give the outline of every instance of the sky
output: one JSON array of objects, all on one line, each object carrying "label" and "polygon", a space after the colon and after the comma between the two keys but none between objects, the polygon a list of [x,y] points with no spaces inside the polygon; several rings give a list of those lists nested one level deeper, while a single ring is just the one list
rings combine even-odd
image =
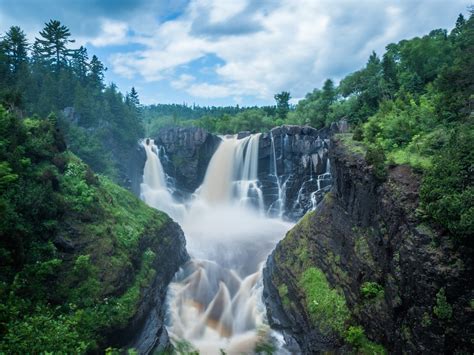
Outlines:
[{"label": "sky", "polygon": [[387,44],[423,35],[436,28],[452,29],[459,13],[467,14],[467,7],[473,5],[473,0],[238,0],[0,0],[0,32],[4,33],[12,25],[20,26],[32,42],[47,21],[54,18],[67,26],[76,42],[72,46],[85,45],[90,56],[97,55],[107,67],[106,82],[115,82],[123,93],[135,86],[143,104],[164,103],[181,103],[205,105],[237,105],[245,106],[274,104],[274,93],[289,91],[295,103],[315,88],[321,87],[325,79],[330,78],[336,82],[364,65],[372,51],[382,55]]}]

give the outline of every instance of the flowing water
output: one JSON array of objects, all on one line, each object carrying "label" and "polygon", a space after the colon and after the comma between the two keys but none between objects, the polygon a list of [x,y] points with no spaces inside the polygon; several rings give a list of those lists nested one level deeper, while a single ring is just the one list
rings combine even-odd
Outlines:
[{"label": "flowing water", "polygon": [[166,212],[180,224],[186,236],[188,251],[192,258],[177,274],[169,287],[168,300],[167,329],[173,341],[186,340],[203,354],[220,354],[221,348],[228,354],[252,353],[257,343],[270,336],[277,337],[266,325],[265,310],[262,301],[262,280],[261,271],[267,256],[292,225],[279,218],[265,217],[262,193],[258,179],[258,147],[260,134],[239,139],[235,136],[225,137],[210,161],[203,184],[195,193],[192,200],[185,205],[174,202],[161,164],[157,148],[152,141],[144,142],[147,158],[141,190],[144,201],[151,206]]}]

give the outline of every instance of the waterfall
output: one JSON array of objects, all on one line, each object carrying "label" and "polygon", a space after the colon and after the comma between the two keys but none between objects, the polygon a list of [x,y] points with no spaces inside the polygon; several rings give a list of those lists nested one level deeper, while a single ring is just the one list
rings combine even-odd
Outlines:
[{"label": "waterfall", "polygon": [[240,139],[235,136],[222,137],[222,141],[210,161],[203,183],[186,206],[174,201],[155,146],[152,140],[143,143],[147,156],[142,187],[142,198],[149,205],[167,212],[177,220],[186,235],[187,249],[192,258],[176,275],[168,290],[167,299],[167,328],[172,341],[186,340],[203,354],[221,354],[221,349],[230,354],[252,353],[258,341],[276,339],[278,335],[267,326],[265,310],[262,300],[262,268],[267,256],[292,225],[277,218],[266,217],[263,213],[263,197],[258,178],[258,158],[260,133]]},{"label": "waterfall", "polygon": [[235,171],[235,191],[238,200],[241,205],[252,206],[255,200],[259,211],[263,211],[263,194],[259,185],[258,176],[258,163],[259,141],[261,134],[259,133],[242,139],[235,152],[235,161],[237,164]]},{"label": "waterfall", "polygon": [[[277,184],[278,192],[278,197],[276,201],[270,205],[268,212],[270,214],[272,214],[272,210],[278,210],[277,217],[282,218],[285,211],[286,184],[287,180],[282,184],[280,178],[278,174],[276,160],[277,160],[276,156],[276,152],[274,138],[272,133],[270,130],[271,149],[270,170],[270,174],[275,180]],[[282,148],[285,147],[283,143]]]},{"label": "waterfall", "polygon": [[169,189],[166,183],[166,176],[164,172],[163,167],[159,158],[158,149],[152,139],[147,139],[141,143],[145,150],[147,158],[144,169],[143,182],[141,185],[141,198],[150,206],[167,213],[175,220],[182,220],[185,212],[185,207],[175,202]]},{"label": "waterfall", "polygon": [[223,137],[223,140],[215,153],[211,159],[202,185],[199,192],[199,197],[211,205],[222,204],[228,204],[235,201],[244,206],[254,206],[263,212],[263,195],[259,185],[258,176],[258,157],[259,141],[261,134],[255,134],[238,140],[236,135]]}]

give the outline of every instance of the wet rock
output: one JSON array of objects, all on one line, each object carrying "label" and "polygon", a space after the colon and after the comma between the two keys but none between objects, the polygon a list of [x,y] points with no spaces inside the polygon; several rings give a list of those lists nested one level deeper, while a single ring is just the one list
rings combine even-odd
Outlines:
[{"label": "wet rock", "polygon": [[[261,135],[259,147],[259,176],[264,194],[264,199],[267,210],[272,210],[275,206],[280,204],[279,199],[283,199],[284,207],[284,215],[292,219],[298,219],[320,201],[313,200],[311,194],[318,190],[318,180],[323,180],[322,174],[327,171],[330,130],[326,129],[318,130],[308,126],[284,125],[272,129],[269,133]],[[325,180],[330,184],[330,175],[326,175]]]},{"label": "wet rock", "polygon": [[212,156],[220,143],[221,139],[215,135],[209,133],[202,128],[194,127],[174,127],[160,130],[154,139],[157,146],[161,146],[165,149],[160,157],[165,171],[174,181],[176,188],[185,194],[189,194],[195,191],[203,182],[207,167]]}]

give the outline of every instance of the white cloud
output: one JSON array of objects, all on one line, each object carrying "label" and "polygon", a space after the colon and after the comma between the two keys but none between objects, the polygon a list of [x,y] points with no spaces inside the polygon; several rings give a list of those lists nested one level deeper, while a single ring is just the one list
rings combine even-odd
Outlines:
[{"label": "white cloud", "polygon": [[195,77],[191,75],[185,74],[181,74],[177,80],[172,80],[171,82],[171,86],[176,89],[184,89],[190,86],[190,84],[194,82],[195,81]]},{"label": "white cloud", "polygon": [[128,24],[124,22],[112,21],[113,20],[104,19],[101,24],[101,29],[98,35],[88,41],[92,44],[97,47],[101,47],[113,45],[118,45],[125,44],[129,41],[127,34],[129,30]]},{"label": "white cloud", "polygon": [[[145,25],[134,25],[138,20],[131,20],[129,29],[124,23],[109,23],[104,26],[94,45],[104,45],[129,42],[144,45],[144,49],[132,52],[113,54],[110,59],[113,71],[128,78],[136,76],[141,77],[146,81],[169,80],[173,88],[183,90],[196,97],[207,98],[233,97],[236,101],[249,96],[272,101],[274,93],[284,90],[290,91],[294,97],[301,97],[315,87],[320,87],[327,76],[337,80],[346,74],[361,67],[374,49],[381,54],[388,43],[426,33],[434,27],[452,27],[459,11],[464,11],[466,7],[463,0],[454,0],[447,4],[441,0],[421,1],[417,2],[408,0],[383,2],[369,0],[363,1],[316,1],[312,0],[290,1],[261,1],[261,5],[253,2],[218,0],[192,0],[183,14],[177,19],[160,24],[155,22],[151,23],[147,32]],[[199,76],[192,77],[175,74],[176,69],[211,53],[221,59],[224,63],[213,68],[217,82],[199,82]],[[216,33],[193,31],[193,28],[202,28],[211,23],[220,25],[211,29]],[[245,33],[234,26],[240,22],[250,29]],[[133,35],[127,33],[136,26],[140,27],[141,33]],[[148,16],[146,21],[154,21]]]}]

